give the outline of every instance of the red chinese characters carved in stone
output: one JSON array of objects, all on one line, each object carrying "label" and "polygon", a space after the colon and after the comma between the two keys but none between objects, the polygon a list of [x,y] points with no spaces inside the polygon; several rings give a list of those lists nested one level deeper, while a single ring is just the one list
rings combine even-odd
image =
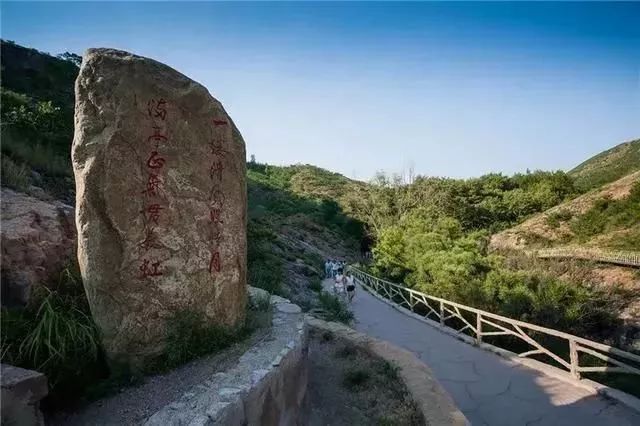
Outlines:
[{"label": "red chinese characters carved in stone", "polygon": [[162,208],[160,204],[150,204],[150,205],[146,207],[147,208],[139,212],[143,214],[144,214],[147,220],[152,221],[157,225],[158,224],[158,220],[160,217],[160,211],[164,209]]},{"label": "red chinese characters carved in stone", "polygon": [[166,100],[162,98],[157,100],[153,99],[148,102],[148,113],[149,117],[154,118],[160,118],[163,122],[166,118],[167,113],[166,106]]},{"label": "red chinese characters carved in stone", "polygon": [[213,122],[214,126],[224,126],[228,125],[228,122],[225,120],[223,120],[213,119]]},{"label": "red chinese characters carved in stone", "polygon": [[160,271],[160,267],[161,261],[152,262],[148,259],[144,259],[140,267],[139,266],[140,273],[139,278],[143,279],[149,277],[154,277],[163,275],[162,271]]},{"label": "red chinese characters carved in stone", "polygon": [[150,173],[147,180],[146,187],[145,191],[141,191],[145,194],[151,196],[157,196],[161,188],[162,182],[160,176],[154,173]]},{"label": "red chinese characters carved in stone", "polygon": [[210,200],[210,207],[213,208],[217,208],[221,209],[224,205],[225,201],[225,197],[223,192],[218,188],[220,187],[214,187],[212,190]]},{"label": "red chinese characters carved in stone", "polygon": [[155,148],[156,149],[157,149],[160,143],[165,142],[169,139],[166,136],[161,133],[161,128],[157,126],[153,126],[154,131],[152,135],[148,137],[147,141],[153,144]]},{"label": "red chinese characters carved in stone", "polygon": [[221,219],[222,213],[222,209],[218,208],[211,208],[210,211],[210,221],[215,224],[222,224],[223,222],[222,217]]},{"label": "red chinese characters carved in stone", "polygon": [[212,180],[217,179],[219,183],[222,179],[222,173],[224,169],[224,164],[220,160],[214,161],[210,167],[209,173]]},{"label": "red chinese characters carved in stone", "polygon": [[212,275],[215,272],[220,272],[221,268],[221,266],[220,255],[218,251],[214,251],[216,252],[212,252],[209,267],[209,271]]},{"label": "red chinese characters carved in stone", "polygon": [[225,155],[228,152],[224,149],[221,141],[213,141],[210,146],[211,146],[211,154],[217,157],[220,157],[220,159],[224,159]]},{"label": "red chinese characters carved in stone", "polygon": [[147,167],[151,168],[152,169],[159,169],[163,167],[166,161],[164,158],[160,157],[157,151],[152,151],[148,160],[147,161]]},{"label": "red chinese characters carved in stone", "polygon": [[145,252],[152,248],[161,248],[161,245],[155,232],[155,228],[145,228],[145,237],[143,241],[139,245]]}]

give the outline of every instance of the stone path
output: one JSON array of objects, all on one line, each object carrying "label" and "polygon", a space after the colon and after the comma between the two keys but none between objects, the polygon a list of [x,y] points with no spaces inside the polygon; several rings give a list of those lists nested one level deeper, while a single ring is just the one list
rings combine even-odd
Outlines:
[{"label": "stone path", "polygon": [[[438,379],[473,425],[507,426],[560,425],[575,426],[600,425],[623,426],[640,425],[640,414],[616,402],[592,394],[565,381],[550,377],[540,372],[455,339],[420,321],[404,314],[376,298],[359,287],[351,306],[356,318],[355,328],[372,336],[386,340],[413,352],[431,368]],[[330,288],[331,280],[324,280],[325,288]]]}]

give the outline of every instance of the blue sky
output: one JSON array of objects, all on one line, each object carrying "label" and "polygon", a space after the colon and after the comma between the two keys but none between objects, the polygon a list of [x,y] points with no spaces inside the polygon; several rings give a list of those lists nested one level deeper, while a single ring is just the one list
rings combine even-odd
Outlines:
[{"label": "blue sky", "polygon": [[54,54],[69,51],[80,53],[89,47],[115,47],[160,60],[205,85],[229,112],[245,138],[248,154],[255,154],[257,161],[275,164],[310,163],[361,179],[368,179],[377,171],[398,172],[411,166],[418,174],[459,177],[477,176],[492,171],[512,173],[529,169],[569,169],[591,155],[640,134],[640,3],[95,3],[1,3],[1,37]]}]

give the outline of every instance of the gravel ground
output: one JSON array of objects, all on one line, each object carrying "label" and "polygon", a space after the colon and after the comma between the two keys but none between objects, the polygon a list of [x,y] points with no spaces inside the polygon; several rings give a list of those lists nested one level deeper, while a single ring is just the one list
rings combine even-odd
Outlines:
[{"label": "gravel ground", "polygon": [[47,425],[69,425],[73,426],[106,425],[140,425],[151,415],[166,405],[176,400],[195,386],[211,378],[214,373],[224,370],[232,366],[247,349],[263,339],[268,338],[268,329],[260,329],[244,341],[236,344],[221,352],[196,360],[165,374],[147,377],[141,385],[123,389],[117,394],[94,402],[72,413],[57,413],[47,420]]},{"label": "gravel ground", "polygon": [[310,332],[309,350],[310,372],[308,392],[309,401],[311,408],[309,426],[398,425],[425,425],[422,417],[408,394],[404,385],[398,377],[394,366],[372,356],[354,347],[330,338],[327,334]]}]

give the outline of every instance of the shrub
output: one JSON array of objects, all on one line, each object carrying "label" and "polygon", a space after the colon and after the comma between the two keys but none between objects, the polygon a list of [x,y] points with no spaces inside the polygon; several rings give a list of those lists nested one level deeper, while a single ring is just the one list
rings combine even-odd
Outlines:
[{"label": "shrub", "polygon": [[313,278],[315,279],[311,279],[308,286],[311,290],[319,293],[320,292],[323,290],[322,281],[318,278]]},{"label": "shrub", "polygon": [[270,302],[270,297],[260,297],[255,300],[248,300],[247,306],[246,317],[244,328],[244,333],[248,334],[258,329],[270,326],[272,317],[272,306]]},{"label": "shrub", "polygon": [[108,370],[101,346],[98,331],[91,317],[77,267],[69,266],[62,271],[57,280],[42,288],[32,296],[34,302],[25,309],[2,309],[2,361],[26,368],[43,372],[48,378],[50,389],[48,404],[65,405],[78,398],[90,385],[107,376]]},{"label": "shrub", "polygon": [[224,348],[238,340],[238,333],[223,327],[206,325],[203,314],[193,311],[182,311],[175,314],[168,322],[168,332],[165,343],[164,354],[153,363],[153,369],[161,371],[171,369],[202,356]]},{"label": "shrub", "polygon": [[597,200],[589,210],[576,218],[571,224],[571,228],[579,241],[585,241],[595,235],[625,227],[631,227],[637,224],[640,216],[640,182],[637,182],[632,188],[628,197],[621,199],[614,200],[609,198],[604,198]]},{"label": "shrub", "polygon": [[547,225],[553,228],[558,228],[561,222],[566,222],[572,218],[572,213],[568,210],[558,210],[558,211],[551,213],[546,217],[546,221]]},{"label": "shrub", "polygon": [[319,300],[321,307],[325,312],[324,319],[328,321],[336,321],[348,324],[353,320],[354,316],[352,312],[348,308],[345,302],[338,297],[322,290],[319,295]]},{"label": "shrub", "polygon": [[569,283],[540,273],[530,272],[517,272],[497,268],[488,274],[483,284],[483,293],[486,300],[481,306],[488,310],[510,317],[582,335],[598,334],[602,329],[614,328],[616,322],[615,313],[610,309],[611,295],[600,290],[593,289],[577,283]]},{"label": "shrub", "polygon": [[398,380],[398,375],[400,370],[400,366],[388,361],[384,360],[379,363],[377,368],[380,374],[384,377],[389,380]]},{"label": "shrub", "polygon": [[208,324],[202,313],[188,310],[179,311],[168,320],[167,326],[168,330],[165,342],[165,348],[162,355],[152,362],[146,372],[151,373],[169,370],[201,357],[221,350],[245,338],[256,329],[268,326],[271,322],[271,306],[268,297],[247,302],[246,321],[241,327],[232,328]]},{"label": "shrub", "polygon": [[271,309],[270,296],[265,294],[264,296],[260,295],[261,296],[256,296],[248,299],[247,304],[248,304],[247,309],[249,311],[266,312]]},{"label": "shrub", "polygon": [[357,391],[363,388],[364,384],[368,382],[371,376],[369,372],[365,370],[360,368],[355,367],[347,369],[344,373],[343,384],[347,389],[353,391]]},{"label": "shrub", "polygon": [[24,163],[19,166],[6,156],[2,155],[1,162],[1,177],[2,185],[24,192],[30,187],[30,179],[29,175],[30,171]]}]

